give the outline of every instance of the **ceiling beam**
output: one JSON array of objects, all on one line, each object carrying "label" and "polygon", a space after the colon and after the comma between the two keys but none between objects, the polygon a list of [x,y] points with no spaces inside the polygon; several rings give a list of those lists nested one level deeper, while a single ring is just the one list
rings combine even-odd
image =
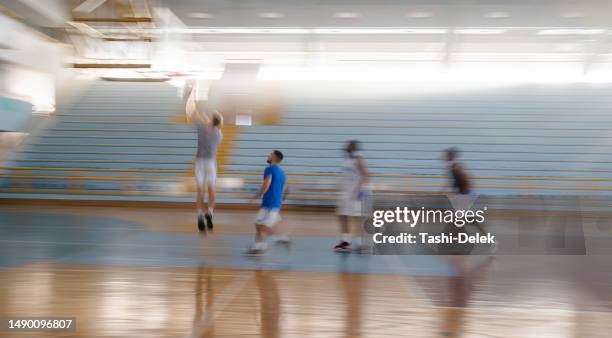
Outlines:
[{"label": "ceiling beam", "polygon": [[83,17],[79,18],[75,18],[71,21],[78,22],[101,23],[149,23],[153,22],[152,18],[148,17],[133,17],[111,18],[86,18]]},{"label": "ceiling beam", "polygon": [[141,64],[133,63],[128,64],[122,63],[112,63],[114,64],[108,63],[74,63],[72,68],[86,69],[90,68],[92,69],[96,68],[107,69],[122,69],[151,68],[151,63],[145,63]]},{"label": "ceiling beam", "polygon": [[107,1],[105,0],[84,0],[80,5],[73,9],[74,12],[87,13],[89,13],[93,11]]}]

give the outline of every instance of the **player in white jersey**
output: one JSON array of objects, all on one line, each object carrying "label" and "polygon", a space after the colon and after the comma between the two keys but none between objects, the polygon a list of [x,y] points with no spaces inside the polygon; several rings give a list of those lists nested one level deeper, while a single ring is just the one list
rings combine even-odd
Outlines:
[{"label": "player in white jersey", "polygon": [[345,149],[346,158],[344,159],[343,172],[340,194],[337,206],[337,214],[339,219],[341,236],[340,242],[334,248],[335,251],[344,252],[352,251],[351,242],[355,245],[357,250],[361,248],[361,236],[356,236],[351,239],[351,223],[361,226],[363,216],[365,212],[364,207],[365,191],[364,186],[368,179],[368,173],[361,157],[356,154],[360,147],[359,141],[351,140],[346,145]]}]

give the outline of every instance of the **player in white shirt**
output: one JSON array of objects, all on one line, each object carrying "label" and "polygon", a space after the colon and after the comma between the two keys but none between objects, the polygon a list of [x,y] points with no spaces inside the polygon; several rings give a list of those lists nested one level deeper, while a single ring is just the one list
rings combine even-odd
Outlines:
[{"label": "player in white shirt", "polygon": [[362,158],[356,154],[360,149],[359,141],[351,140],[347,144],[344,150],[346,155],[343,166],[343,173],[341,187],[337,207],[337,213],[340,225],[341,238],[339,243],[333,249],[339,252],[348,252],[352,250],[351,241],[355,245],[358,250],[361,245],[361,237],[357,236],[351,239],[351,223],[360,226],[364,215],[365,189],[365,184],[368,179],[368,174]]}]

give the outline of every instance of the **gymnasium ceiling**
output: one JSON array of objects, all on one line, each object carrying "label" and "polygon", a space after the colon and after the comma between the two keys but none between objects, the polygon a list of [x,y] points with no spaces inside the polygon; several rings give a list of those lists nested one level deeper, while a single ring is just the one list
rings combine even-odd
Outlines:
[{"label": "gymnasium ceiling", "polygon": [[[596,63],[612,62],[611,46],[612,30],[612,0],[553,1],[501,0],[465,0],[461,1],[439,0],[320,0],[316,1],[272,0],[53,0],[54,8],[46,13],[48,20],[31,19],[46,14],[31,0],[1,0],[0,5],[19,14],[28,24],[45,26],[55,32],[55,36],[75,46],[75,62],[100,63],[155,63],[155,59],[179,58],[178,62],[188,62],[193,69],[217,68],[224,63],[241,62],[288,65],[319,64],[333,64],[339,62],[439,62],[443,63],[484,61],[523,62],[567,62],[579,64],[585,69]],[[66,21],[58,25],[58,18],[66,16]]]}]

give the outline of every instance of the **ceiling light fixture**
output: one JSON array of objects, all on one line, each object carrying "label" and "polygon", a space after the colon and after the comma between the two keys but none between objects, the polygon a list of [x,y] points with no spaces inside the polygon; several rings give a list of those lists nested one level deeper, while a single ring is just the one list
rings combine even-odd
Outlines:
[{"label": "ceiling light fixture", "polygon": [[511,16],[511,14],[507,12],[503,12],[500,11],[496,12],[490,12],[485,14],[485,18],[496,19],[510,18]]},{"label": "ceiling light fixture", "polygon": [[387,34],[444,34],[448,31],[446,29],[438,28],[315,28],[312,33],[319,34]]},{"label": "ceiling light fixture", "polygon": [[585,17],[585,14],[581,12],[565,12],[560,15],[561,18],[568,19],[572,19],[581,18]]},{"label": "ceiling light fixture", "polygon": [[417,12],[412,12],[407,14],[406,17],[411,18],[429,18],[433,17],[433,13],[429,12],[426,12],[421,11]]},{"label": "ceiling light fixture", "polygon": [[360,13],[352,12],[337,12],[339,13],[334,13],[334,15],[332,15],[336,18],[345,19],[353,19],[360,18],[362,15]]},{"label": "ceiling light fixture", "polygon": [[606,33],[604,29],[544,29],[546,30],[541,30],[536,33],[539,35],[594,35]]},{"label": "ceiling light fixture", "polygon": [[470,35],[488,35],[503,34],[508,30],[504,29],[489,29],[473,28],[469,28],[467,29],[456,29],[453,31],[455,34]]},{"label": "ceiling light fixture", "polygon": [[283,28],[261,27],[216,27],[212,27],[210,28],[191,28],[184,31],[184,33],[197,34],[307,34],[311,31],[307,29],[295,28]]},{"label": "ceiling light fixture", "polygon": [[262,13],[258,13],[258,17],[266,19],[280,19],[285,17],[286,16],[282,13],[276,12],[260,12]]},{"label": "ceiling light fixture", "polygon": [[199,12],[193,12],[195,13],[190,13],[187,15],[191,18],[200,19],[210,19],[214,17],[214,15],[210,13]]}]

